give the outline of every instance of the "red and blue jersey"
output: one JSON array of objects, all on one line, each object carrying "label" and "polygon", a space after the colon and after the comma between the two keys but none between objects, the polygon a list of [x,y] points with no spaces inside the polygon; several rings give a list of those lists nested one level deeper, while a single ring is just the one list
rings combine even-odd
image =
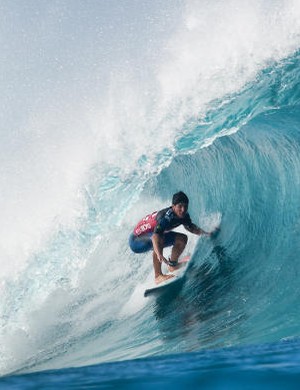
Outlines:
[{"label": "red and blue jersey", "polygon": [[192,222],[189,214],[187,212],[184,218],[179,218],[173,211],[172,207],[169,207],[162,210],[153,212],[153,213],[148,215],[141,220],[136,226],[133,233],[136,236],[140,236],[144,234],[151,233],[163,234],[165,232],[172,230],[181,225],[187,226],[191,226]]}]

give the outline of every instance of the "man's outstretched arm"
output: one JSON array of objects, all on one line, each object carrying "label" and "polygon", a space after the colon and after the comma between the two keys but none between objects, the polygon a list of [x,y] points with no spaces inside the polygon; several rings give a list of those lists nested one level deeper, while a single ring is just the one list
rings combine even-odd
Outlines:
[{"label": "man's outstretched arm", "polygon": [[211,236],[212,232],[207,232],[202,229],[196,225],[192,223],[191,225],[184,225],[185,229],[192,233],[200,236],[201,235]]}]

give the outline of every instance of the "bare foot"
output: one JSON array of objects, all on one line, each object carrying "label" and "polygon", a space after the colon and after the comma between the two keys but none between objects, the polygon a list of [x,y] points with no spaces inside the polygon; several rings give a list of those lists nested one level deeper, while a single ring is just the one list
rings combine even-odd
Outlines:
[{"label": "bare foot", "polygon": [[174,275],[164,275],[162,274],[155,278],[155,283],[158,284],[159,284],[165,281],[174,277]]}]

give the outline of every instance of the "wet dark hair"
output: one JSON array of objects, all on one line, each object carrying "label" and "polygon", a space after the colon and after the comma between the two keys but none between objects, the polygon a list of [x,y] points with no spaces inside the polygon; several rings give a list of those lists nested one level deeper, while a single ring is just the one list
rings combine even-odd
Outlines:
[{"label": "wet dark hair", "polygon": [[179,203],[189,204],[189,200],[187,196],[184,192],[180,191],[176,193],[175,193],[172,198],[172,204],[175,205]]}]

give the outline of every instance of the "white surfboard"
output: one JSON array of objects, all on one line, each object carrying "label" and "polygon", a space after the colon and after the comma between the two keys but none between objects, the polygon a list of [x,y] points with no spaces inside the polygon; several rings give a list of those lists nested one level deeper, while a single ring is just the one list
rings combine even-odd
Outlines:
[{"label": "white surfboard", "polygon": [[154,296],[158,296],[166,292],[170,287],[174,288],[181,283],[182,276],[184,275],[188,261],[190,260],[190,256],[188,255],[179,260],[178,263],[183,265],[182,267],[171,273],[175,275],[173,278],[168,279],[164,282],[161,283],[157,285],[156,284],[151,287],[147,288],[144,293],[144,297]]}]

